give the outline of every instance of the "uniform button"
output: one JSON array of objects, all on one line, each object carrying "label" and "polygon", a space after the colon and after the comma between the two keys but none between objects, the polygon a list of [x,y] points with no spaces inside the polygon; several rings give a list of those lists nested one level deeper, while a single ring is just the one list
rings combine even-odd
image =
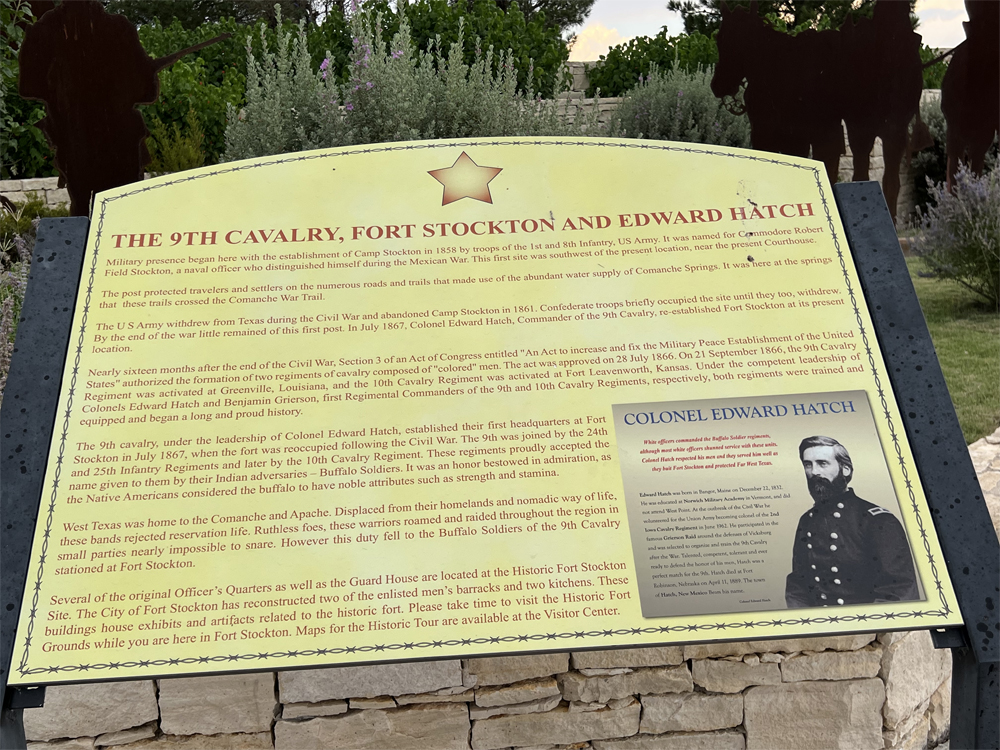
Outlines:
[{"label": "uniform button", "polygon": [[818,576],[813,579],[818,582],[820,581],[820,578]]},{"label": "uniform button", "polygon": [[836,518],[840,518],[841,516],[842,515],[838,512],[834,512],[833,515]]},{"label": "uniform button", "polygon": [[837,601],[838,604],[842,605],[844,604],[844,600],[841,598],[840,597]]},{"label": "uniform button", "polygon": [[811,537],[812,536],[811,532],[807,532],[807,537]]},{"label": "uniform button", "polygon": [[812,549],[812,545],[811,544],[807,544],[807,547],[808,549]]},{"label": "uniform button", "polygon": [[834,583],[838,585],[842,584],[841,583],[841,580],[839,579],[834,579]]},{"label": "uniform button", "polygon": [[815,513],[811,512],[809,513],[809,517],[813,517]]},{"label": "uniform button", "polygon": [[838,538],[838,534],[836,533],[831,533],[830,536],[832,539],[836,539]]},{"label": "uniform button", "polygon": [[812,564],[811,567],[814,571],[815,570],[817,566],[814,564]]},{"label": "uniform button", "polygon": [[842,509],[845,507],[843,503],[838,503],[837,506],[838,508]]},{"label": "uniform button", "polygon": [[827,595],[823,594],[821,594],[821,599],[825,600],[827,599]]},{"label": "uniform button", "polygon": [[831,567],[831,571],[835,573],[840,571],[838,569],[835,565],[834,567]]},{"label": "uniform button", "polygon": [[837,546],[835,545],[830,545],[830,549],[831,551],[835,551],[837,550]]}]

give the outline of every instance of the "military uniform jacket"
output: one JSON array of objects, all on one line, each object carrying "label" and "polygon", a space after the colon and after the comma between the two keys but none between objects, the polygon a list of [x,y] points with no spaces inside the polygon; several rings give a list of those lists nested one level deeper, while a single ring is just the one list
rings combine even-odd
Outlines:
[{"label": "military uniform jacket", "polygon": [[792,571],[786,579],[786,603],[789,608],[846,605],[886,601],[911,601],[919,597],[909,546],[902,526],[889,510],[860,499],[849,489],[839,497],[816,502],[799,520],[794,542]]}]

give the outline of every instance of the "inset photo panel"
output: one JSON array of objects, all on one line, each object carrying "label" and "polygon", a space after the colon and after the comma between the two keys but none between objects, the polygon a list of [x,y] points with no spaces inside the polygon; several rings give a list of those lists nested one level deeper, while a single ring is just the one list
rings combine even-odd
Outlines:
[{"label": "inset photo panel", "polygon": [[896,495],[865,391],[849,391],[758,397],[614,405],[615,427],[643,617],[650,617],[873,604],[924,599]]}]

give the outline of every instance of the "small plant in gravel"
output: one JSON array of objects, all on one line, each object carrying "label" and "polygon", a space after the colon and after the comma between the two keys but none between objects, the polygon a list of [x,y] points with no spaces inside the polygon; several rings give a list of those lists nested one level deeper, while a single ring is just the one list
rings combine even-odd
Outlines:
[{"label": "small plant in gravel", "polygon": [[919,231],[912,241],[915,251],[940,278],[953,279],[973,292],[995,309],[1000,308],[1000,169],[993,169],[980,176],[976,176],[963,166],[957,175],[954,190],[950,193],[943,184],[929,184],[929,192],[933,204],[929,204],[921,219]]}]

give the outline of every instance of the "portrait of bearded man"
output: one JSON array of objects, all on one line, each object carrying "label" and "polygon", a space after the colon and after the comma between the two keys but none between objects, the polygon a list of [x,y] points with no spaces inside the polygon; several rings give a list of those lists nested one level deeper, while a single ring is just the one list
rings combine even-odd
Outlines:
[{"label": "portrait of bearded man", "polygon": [[819,607],[916,600],[920,598],[910,550],[902,524],[890,510],[859,498],[849,486],[854,474],[853,463],[846,448],[834,438],[814,435],[800,442],[799,455],[805,473],[807,488],[815,504],[800,517],[794,540],[791,571],[786,580],[785,600],[789,608]]}]

